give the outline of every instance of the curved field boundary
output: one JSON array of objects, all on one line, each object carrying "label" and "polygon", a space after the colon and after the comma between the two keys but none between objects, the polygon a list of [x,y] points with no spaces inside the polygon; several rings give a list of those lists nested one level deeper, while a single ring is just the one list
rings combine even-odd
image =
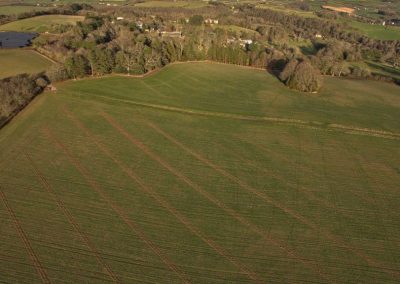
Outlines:
[{"label": "curved field boundary", "polygon": [[283,250],[293,258],[300,261],[304,264],[313,266],[320,276],[332,283],[336,282],[323,273],[318,266],[316,268],[313,261],[308,260],[304,257],[300,257],[291,250],[287,248],[277,240],[271,238],[269,234],[252,223],[233,209],[228,206],[198,185],[191,180],[159,156],[153,152],[144,144],[127,131],[114,120],[111,116],[104,112],[100,114],[122,135],[126,138],[134,145],[144,152],[144,153],[157,162],[166,169],[180,181],[187,185],[209,201],[211,203],[215,205],[224,211],[230,216],[249,229],[263,238],[268,240],[277,247],[281,248]]},{"label": "curved field boundary", "polygon": [[186,146],[152,123],[148,122],[148,126],[161,135],[169,141],[201,162],[205,165],[213,169],[220,174],[237,184],[243,189],[255,195],[269,204],[279,209],[293,218],[317,232],[322,233],[325,237],[327,239],[338,245],[339,245],[363,259],[367,262],[369,266],[379,268],[391,275],[396,277],[400,277],[400,272],[394,269],[387,267],[379,261],[366,254],[362,250],[347,243],[338,236],[312,222],[294,210],[275,200],[265,193],[260,191],[234,176],[209,160]]},{"label": "curved field boundary", "polygon": [[103,268],[114,283],[120,283],[120,282],[115,274],[112,270],[102,258],[100,254],[94,245],[90,240],[88,236],[83,232],[78,224],[67,208],[62,200],[58,198],[52,187],[47,180],[43,174],[36,165],[33,160],[28,153],[25,153],[26,158],[28,159],[33,168],[36,175],[39,179],[42,186],[53,199],[57,204],[60,210],[65,216],[70,224],[86,245],[96,258],[98,262]]},{"label": "curved field boundary", "polygon": [[3,202],[9,214],[13,221],[18,233],[24,244],[27,251],[30,256],[33,263],[42,281],[42,283],[47,283],[45,284],[51,283],[50,279],[48,277],[46,272],[34,251],[30,243],[30,242],[21,226],[20,222],[19,221],[14,212],[10,206],[6,197],[3,191],[0,188],[0,198]]},{"label": "curved field boundary", "polygon": [[138,225],[131,220],[125,211],[116,204],[100,187],[96,181],[92,178],[87,170],[80,163],[70,152],[68,148],[60,141],[50,129],[46,127],[43,130],[44,133],[54,145],[58,148],[63,151],[63,152],[71,163],[81,175],[85,178],[87,182],[90,186],[109,206],[140,239],[162,260],[165,265],[181,279],[183,283],[191,283],[191,282],[183,271],[180,270],[177,266],[168,256],[164,255],[158,246],[148,238],[144,232],[140,229]]},{"label": "curved field boundary", "polygon": [[343,125],[334,123],[326,124],[322,122],[314,121],[310,121],[295,119],[274,117],[254,116],[216,112],[205,111],[193,109],[174,107],[170,106],[139,102],[131,100],[112,98],[100,95],[95,96],[101,98],[108,100],[116,101],[131,104],[137,106],[150,108],[192,115],[196,115],[210,117],[215,117],[248,121],[262,122],[266,122],[282,124],[293,126],[304,127],[321,130],[334,131],[339,131],[348,134],[383,138],[385,139],[400,140],[400,133],[376,129],[350,126]]},{"label": "curved field boundary", "polygon": [[255,273],[251,271],[244,265],[235,259],[220,246],[206,236],[194,225],[174,207],[144,183],[130,168],[114,157],[108,148],[97,139],[93,135],[86,126],[68,110],[64,107],[63,111],[76,125],[79,128],[96,144],[98,148],[116,164],[129,178],[139,185],[143,192],[151,196],[155,201],[169,212],[192,233],[199,238],[221,256],[227,259],[231,264],[237,268],[251,280],[257,283],[263,283]]}]

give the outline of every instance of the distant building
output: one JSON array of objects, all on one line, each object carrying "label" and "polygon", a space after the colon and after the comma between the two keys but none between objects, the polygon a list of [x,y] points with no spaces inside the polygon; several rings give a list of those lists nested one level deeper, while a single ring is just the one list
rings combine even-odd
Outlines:
[{"label": "distant building", "polygon": [[166,32],[168,31],[162,31],[161,33],[160,31],[160,36],[165,37],[172,37],[176,38],[180,37],[178,38],[182,37],[182,32],[180,31]]},{"label": "distant building", "polygon": [[207,24],[218,24],[219,22],[219,20],[218,19],[214,19],[208,18],[210,19],[205,19],[204,23],[205,22]]},{"label": "distant building", "polygon": [[140,29],[144,28],[143,27],[143,22],[139,21],[137,22],[136,23],[136,27]]},{"label": "distant building", "polygon": [[317,34],[316,33],[315,38],[322,38],[322,35],[321,34]]},{"label": "distant building", "polygon": [[115,19],[119,20],[117,21],[124,20],[124,17],[118,17]]},{"label": "distant building", "polygon": [[240,39],[239,41],[241,46],[244,46],[249,45],[253,43],[253,40],[249,39]]}]

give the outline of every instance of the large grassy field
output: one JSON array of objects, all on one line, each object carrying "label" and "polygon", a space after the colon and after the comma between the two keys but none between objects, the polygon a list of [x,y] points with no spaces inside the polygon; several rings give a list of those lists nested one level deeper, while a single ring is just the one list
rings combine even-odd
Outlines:
[{"label": "large grassy field", "polygon": [[359,22],[354,20],[348,20],[344,21],[347,22],[350,27],[362,33],[371,38],[382,40],[400,40],[400,27],[390,26],[377,25],[373,25],[368,23]]},{"label": "large grassy field", "polygon": [[20,49],[2,49],[0,52],[0,78],[11,76],[22,73],[37,73],[45,70],[51,66],[52,62],[32,50]]},{"label": "large grassy field", "polygon": [[176,7],[185,8],[199,8],[204,7],[208,5],[208,2],[202,1],[177,1],[167,0],[157,1],[150,0],[152,1],[145,1],[134,5],[138,7],[151,8],[157,7],[168,8],[178,8]]},{"label": "large grassy field", "polygon": [[374,82],[327,79],[321,95],[308,95],[288,90],[266,72],[225,65],[200,63],[172,65],[153,75],[142,79],[115,77],[66,82],[57,85],[58,91],[41,95],[13,121],[0,131],[0,280],[6,282],[56,282],[91,283],[95,282],[188,283],[398,283],[400,279],[400,163],[400,88],[394,85]]},{"label": "large grassy field", "polygon": [[0,15],[14,15],[23,13],[27,12],[40,11],[44,11],[49,9],[49,7],[31,6],[22,6],[24,5],[19,6],[13,5],[8,5],[10,6],[4,5],[6,6],[0,6]]},{"label": "large grassy field", "polygon": [[81,21],[85,18],[83,16],[63,15],[45,15],[43,16],[38,16],[30,18],[20,20],[8,23],[0,26],[0,30],[3,31],[39,32],[44,32],[52,30],[52,26],[57,25],[75,25],[77,21]]}]

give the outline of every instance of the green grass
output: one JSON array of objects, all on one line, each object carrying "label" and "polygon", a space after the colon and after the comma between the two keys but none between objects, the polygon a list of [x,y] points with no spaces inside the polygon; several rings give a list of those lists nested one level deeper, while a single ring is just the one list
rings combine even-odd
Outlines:
[{"label": "green grass", "polygon": [[11,5],[13,6],[0,6],[0,15],[15,15],[27,12],[40,11],[44,11],[50,8],[46,7],[30,6],[17,6]]},{"label": "green grass", "polygon": [[35,52],[35,51],[23,49],[2,49],[0,52],[0,78],[11,76],[18,74],[25,73],[37,73],[45,70],[51,66],[52,62]]},{"label": "green grass", "polygon": [[[334,123],[400,132],[400,88],[394,85],[372,82],[326,79],[325,88],[319,97],[290,91],[265,72],[224,65],[199,63],[172,65],[145,79],[118,77],[73,81],[57,84],[57,93],[45,93],[0,132],[0,194],[0,231],[0,274],[5,282],[40,282],[29,253],[33,251],[45,274],[53,282],[109,282],[116,276],[120,282],[180,283],[182,277],[194,283],[253,283],[254,277],[262,282],[291,283],[398,283],[400,217],[397,213],[400,203],[399,140],[374,136],[372,132],[341,131],[328,125]],[[319,121],[325,124],[290,122],[262,121],[263,116]],[[21,229],[26,236],[25,243],[21,238]]]},{"label": "green grass", "polygon": [[348,20],[344,22],[346,22],[354,29],[364,34],[369,37],[382,40],[400,40],[400,27],[387,26],[379,25],[374,25],[366,23],[356,21],[352,20],[350,21]]},{"label": "green grass", "polygon": [[204,1],[147,1],[136,4],[135,6],[139,7],[150,8],[156,7],[165,8],[178,8],[176,7],[183,8],[199,8],[204,7],[208,5],[208,3]]},{"label": "green grass", "polygon": [[8,23],[0,26],[0,30],[5,31],[18,31],[40,32],[52,31],[52,26],[57,25],[73,25],[77,23],[76,22],[84,20],[84,16],[58,15],[43,15],[45,16],[40,16],[29,18]]}]

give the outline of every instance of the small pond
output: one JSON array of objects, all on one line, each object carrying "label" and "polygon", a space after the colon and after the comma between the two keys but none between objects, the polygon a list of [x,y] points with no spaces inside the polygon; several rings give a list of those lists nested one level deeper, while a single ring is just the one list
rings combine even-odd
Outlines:
[{"label": "small pond", "polygon": [[31,44],[31,40],[37,36],[37,34],[35,33],[14,32],[1,32],[0,30],[0,48],[16,48],[28,46]]}]

